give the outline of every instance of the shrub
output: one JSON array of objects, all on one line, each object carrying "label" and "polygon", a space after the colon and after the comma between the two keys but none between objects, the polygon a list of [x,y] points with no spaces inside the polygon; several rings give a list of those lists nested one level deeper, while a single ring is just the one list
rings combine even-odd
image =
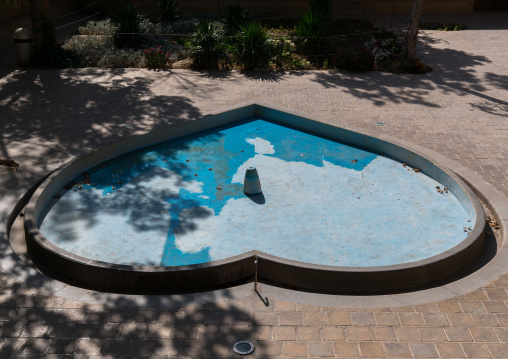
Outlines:
[{"label": "shrub", "polygon": [[42,14],[39,16],[33,18],[33,22],[39,26],[39,29],[42,36],[42,45],[40,49],[35,48],[34,53],[30,61],[31,65],[38,67],[64,68],[73,66],[75,54],[71,51],[66,51],[59,45],[56,42],[55,28],[51,20],[46,15]]},{"label": "shrub", "polygon": [[386,32],[378,34],[375,38],[370,40],[363,45],[370,50],[374,56],[376,62],[382,62],[386,60],[398,60],[404,48],[406,40],[404,36],[393,32]]},{"label": "shrub", "polygon": [[310,11],[315,15],[319,17],[323,20],[330,22],[332,19],[332,0],[309,0],[308,3],[310,7]]},{"label": "shrub", "polygon": [[198,25],[198,27],[196,31],[189,40],[189,49],[187,53],[188,57],[192,59],[196,68],[218,68],[219,61],[223,61],[228,65],[230,62],[229,56],[226,51],[226,40],[224,31],[215,23],[204,21]]},{"label": "shrub", "polygon": [[195,32],[197,27],[199,24],[199,20],[195,18],[190,19],[180,20],[174,22],[170,24],[170,28],[169,32],[171,33],[180,34],[186,34]]},{"label": "shrub", "polygon": [[113,24],[109,18],[108,19],[97,21],[89,21],[85,27],[79,27],[78,32],[83,35],[114,35],[114,33],[118,31],[118,27]]},{"label": "shrub", "polygon": [[159,46],[158,48],[154,48],[144,49],[143,53],[147,67],[153,69],[166,69],[170,67],[169,61],[170,57],[170,53],[164,50]]},{"label": "shrub", "polygon": [[296,47],[294,43],[288,39],[283,38],[281,39],[273,40],[272,44],[273,48],[273,57],[272,59],[275,64],[277,69],[284,70],[302,70],[310,68],[310,63],[304,58],[300,56],[295,53]]},{"label": "shrub", "polygon": [[115,43],[120,47],[136,47],[140,43],[142,39],[140,35],[140,25],[141,19],[139,15],[138,10],[132,2],[128,1],[123,5],[118,7],[113,18],[119,25],[119,32],[115,36]]},{"label": "shrub", "polygon": [[433,22],[421,23],[420,26],[421,29],[433,30],[446,31],[454,31],[467,30],[468,26],[466,24],[462,24],[452,23],[445,21],[442,21],[438,22]]},{"label": "shrub", "polygon": [[248,9],[237,3],[227,3],[221,13],[221,18],[225,25],[226,32],[231,35],[236,33],[240,31],[242,27],[248,24],[251,20],[253,15],[251,10]]},{"label": "shrub", "polygon": [[161,13],[160,18],[161,22],[171,22],[177,19],[178,17],[180,8],[177,0],[158,0],[159,5]]},{"label": "shrub", "polygon": [[311,10],[302,14],[301,18],[295,29],[295,32],[298,38],[297,44],[301,51],[308,54],[315,55],[323,53],[325,48],[329,46],[329,41],[323,38],[328,35],[332,23],[331,10],[331,0],[310,0],[309,3]]},{"label": "shrub", "polygon": [[74,53],[76,58],[76,62],[75,66],[84,67],[145,67],[145,62],[142,51],[136,51],[132,49],[125,50],[115,48],[113,37],[108,36],[82,35],[80,36],[74,36],[65,41],[62,47],[66,51]]},{"label": "shrub", "polygon": [[251,69],[257,66],[265,66],[269,65],[272,55],[272,45],[267,31],[257,22],[253,22],[241,27],[241,28],[234,46],[235,55],[239,62],[247,69]]},{"label": "shrub", "polygon": [[337,52],[333,59],[334,66],[337,68],[353,71],[365,71],[372,70],[374,66],[374,55],[364,46],[357,44],[356,46],[351,48],[341,49]]},{"label": "shrub", "polygon": [[168,23],[164,22],[153,23],[148,18],[143,18],[140,23],[140,29],[142,33],[147,34],[166,34],[170,33],[175,34],[187,34],[194,33],[200,21],[196,18],[188,19],[183,19]]}]

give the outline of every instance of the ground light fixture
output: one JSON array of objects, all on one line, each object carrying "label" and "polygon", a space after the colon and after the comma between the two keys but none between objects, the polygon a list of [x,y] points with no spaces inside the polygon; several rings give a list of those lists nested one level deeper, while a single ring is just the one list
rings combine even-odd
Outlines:
[{"label": "ground light fixture", "polygon": [[234,344],[233,347],[233,351],[238,354],[241,355],[248,355],[254,352],[255,346],[249,341],[242,340],[244,341],[239,341]]}]

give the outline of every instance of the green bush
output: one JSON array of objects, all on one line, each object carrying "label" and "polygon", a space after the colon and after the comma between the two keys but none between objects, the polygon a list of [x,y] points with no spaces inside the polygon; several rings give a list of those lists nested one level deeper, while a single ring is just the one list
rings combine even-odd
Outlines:
[{"label": "green bush", "polygon": [[248,24],[251,20],[253,15],[251,10],[248,9],[237,3],[227,3],[221,13],[221,18],[225,25],[226,32],[230,35],[235,34],[240,31],[242,27]]},{"label": "green bush", "polygon": [[199,25],[196,31],[190,39],[187,56],[193,60],[194,67],[199,68],[218,68],[220,60],[227,64],[231,62],[226,50],[226,39],[224,30],[215,23],[207,21],[203,21]]},{"label": "green bush", "polygon": [[82,35],[114,35],[118,31],[118,27],[113,24],[109,18],[108,19],[97,21],[89,21],[86,26],[79,27],[78,32]]},{"label": "green bush", "polygon": [[63,44],[62,48],[70,53],[75,54],[75,66],[80,67],[145,67],[145,61],[142,51],[130,49],[119,49],[115,47],[113,36],[78,35],[70,38]]},{"label": "green bush", "polygon": [[301,15],[302,17],[295,30],[297,38],[296,43],[299,49],[303,53],[313,55],[318,55],[324,52],[329,43],[328,39],[323,38],[327,35],[329,23],[318,15],[317,15],[310,11]]},{"label": "green bush", "polygon": [[142,40],[142,37],[139,35],[140,31],[140,25],[141,19],[139,15],[138,10],[134,4],[130,0],[124,4],[118,7],[113,17],[114,20],[119,24],[119,28],[118,32],[115,36],[115,43],[120,47],[131,47],[136,48]]},{"label": "green bush", "polygon": [[331,8],[332,4],[331,0],[309,0],[310,11],[302,14],[301,18],[296,27],[295,32],[298,38],[297,45],[300,51],[306,54],[317,55],[324,53],[326,48],[329,46],[329,40],[324,38],[329,35],[329,33],[332,23]]},{"label": "green bush", "polygon": [[358,44],[354,47],[350,48],[340,49],[336,54],[333,59],[334,66],[337,68],[352,71],[366,71],[373,70],[374,66],[374,55],[364,46]]},{"label": "green bush", "polygon": [[234,46],[235,56],[238,61],[247,69],[252,69],[257,66],[268,66],[272,57],[273,49],[268,33],[258,22],[252,22],[248,24],[240,27],[240,31]]},{"label": "green bush", "polygon": [[284,38],[281,39],[273,40],[272,44],[273,46],[273,56],[272,60],[275,64],[276,68],[280,70],[302,70],[310,68],[310,62],[304,58],[300,56],[295,53],[296,47],[294,43],[288,39]]},{"label": "green bush", "polygon": [[175,21],[178,17],[180,8],[177,0],[158,0],[159,5],[161,13],[160,18],[161,22],[170,22]]},{"label": "green bush", "polygon": [[468,25],[464,24],[453,23],[445,21],[441,21],[439,22],[431,22],[421,23],[420,26],[421,29],[431,30],[448,31],[453,31],[468,30]]},{"label": "green bush", "polygon": [[164,50],[160,47],[145,49],[143,52],[145,58],[145,62],[148,68],[155,69],[166,69],[170,67],[169,61],[170,57],[170,53]]},{"label": "green bush", "polygon": [[309,0],[308,3],[310,7],[310,11],[315,15],[319,17],[323,20],[328,22],[332,21],[332,0]]}]

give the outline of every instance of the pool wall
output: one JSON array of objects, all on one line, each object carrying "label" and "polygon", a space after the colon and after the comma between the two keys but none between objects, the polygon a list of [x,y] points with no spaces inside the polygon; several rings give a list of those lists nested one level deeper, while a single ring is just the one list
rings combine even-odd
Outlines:
[{"label": "pool wall", "polygon": [[[485,229],[485,216],[482,206],[472,191],[459,177],[425,156],[399,144],[352,129],[336,126],[323,119],[271,105],[249,103],[207,115],[193,121],[138,136],[130,137],[70,161],[54,172],[39,188],[29,202],[25,216],[25,228],[27,247],[33,260],[42,267],[77,284],[109,291],[137,293],[173,293],[206,290],[253,279],[255,269],[253,258],[258,257],[258,278],[281,285],[317,292],[369,293],[402,290],[428,284],[452,275],[470,263],[482,249]],[[127,266],[101,262],[81,257],[63,250],[46,239],[38,230],[48,208],[61,188],[83,172],[101,163],[131,151],[197,132],[236,122],[251,117],[260,117],[290,127],[389,157],[415,168],[446,186],[459,200],[473,220],[473,230],[463,242],[448,251],[424,260],[399,265],[375,267],[347,267],[314,265],[280,258],[257,251],[251,251],[228,259],[201,264],[173,267]]]}]

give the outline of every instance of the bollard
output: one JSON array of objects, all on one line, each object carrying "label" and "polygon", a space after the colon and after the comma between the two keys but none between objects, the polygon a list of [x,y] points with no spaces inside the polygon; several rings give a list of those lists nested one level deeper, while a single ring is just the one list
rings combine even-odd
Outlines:
[{"label": "bollard", "polygon": [[33,40],[34,42],[33,34],[31,30],[26,28],[18,28],[14,33],[13,39],[16,44],[17,55],[19,63],[28,63],[31,57],[33,48]]}]

